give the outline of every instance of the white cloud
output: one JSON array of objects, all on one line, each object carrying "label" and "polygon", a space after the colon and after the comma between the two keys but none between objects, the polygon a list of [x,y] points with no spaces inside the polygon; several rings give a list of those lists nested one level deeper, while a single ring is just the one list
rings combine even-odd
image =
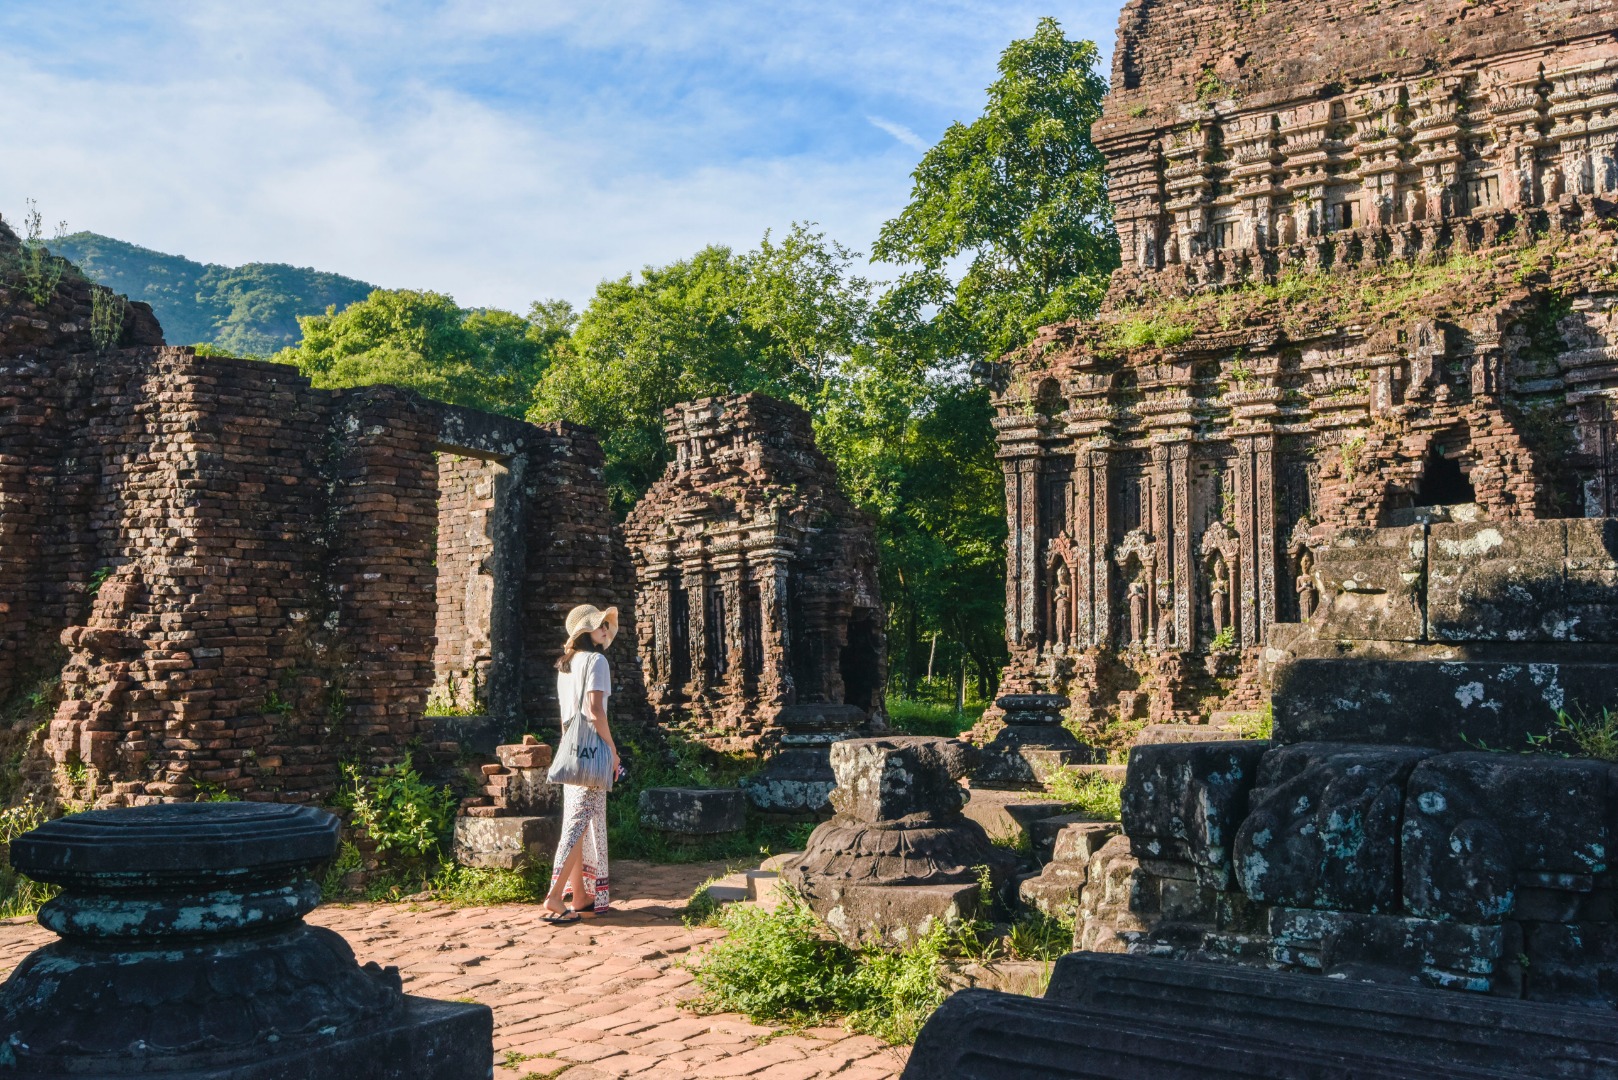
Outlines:
[{"label": "white cloud", "polygon": [[918,151],[925,152],[931,145],[910,128],[904,125],[875,116],[869,116],[865,117],[869,123],[890,135],[900,143]]}]

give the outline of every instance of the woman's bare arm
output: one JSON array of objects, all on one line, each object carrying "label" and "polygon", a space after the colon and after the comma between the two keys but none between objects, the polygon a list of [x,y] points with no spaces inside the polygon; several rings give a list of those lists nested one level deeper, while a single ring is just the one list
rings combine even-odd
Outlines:
[{"label": "woman's bare arm", "polygon": [[606,694],[602,691],[591,691],[587,694],[586,712],[594,728],[607,745],[612,755],[615,770],[619,757],[610,729],[606,707]]}]

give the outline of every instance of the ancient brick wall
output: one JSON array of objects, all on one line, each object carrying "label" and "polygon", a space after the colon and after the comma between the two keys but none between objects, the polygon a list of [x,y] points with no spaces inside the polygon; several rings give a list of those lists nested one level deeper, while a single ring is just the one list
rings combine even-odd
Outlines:
[{"label": "ancient brick wall", "polygon": [[496,462],[442,452],[438,457],[438,491],[435,671],[433,701],[445,707],[473,713],[482,711],[492,655],[492,620],[495,595],[494,567],[491,562],[495,546],[491,528],[495,505]]},{"label": "ancient brick wall", "polygon": [[1610,515],[1618,492],[1613,420],[1618,396],[1618,17],[1611,5],[1565,2],[1454,7],[1418,1],[1365,8],[1332,2],[1162,4],[1141,0],[1124,9],[1112,96],[1093,135],[1107,157],[1124,259],[1098,318],[1049,328],[997,368],[997,426],[1008,487],[1008,691],[1065,693],[1082,722],[1196,720],[1263,700],[1256,662],[1273,627],[1299,621],[1322,596],[1312,554],[1341,530],[1446,517],[1455,506],[1482,520]]},{"label": "ancient brick wall", "polygon": [[[188,798],[215,789],[249,798],[308,801],[329,797],[345,760],[376,764],[397,760],[411,747],[444,748],[445,731],[425,710],[434,683],[441,592],[460,597],[464,617],[476,557],[493,581],[472,604],[487,614],[484,701],[496,740],[553,722],[554,686],[536,687],[525,672],[549,662],[563,612],[581,592],[625,609],[629,634],[635,632],[627,553],[611,521],[595,438],[584,429],[532,425],[439,405],[395,388],[316,391],[293,368],[261,362],[197,357],[188,349],[165,348],[148,313],[128,308],[122,341],[96,345],[82,324],[90,288],[68,275],[45,311],[15,287],[0,295],[0,701],[52,670],[60,671],[63,696],[47,738],[63,794],[109,804]],[[614,714],[638,721],[638,667],[630,649]],[[449,643],[463,659],[480,646],[465,634]]]},{"label": "ancient brick wall", "polygon": [[799,407],[757,394],[698,400],[669,410],[667,432],[676,459],[627,518],[626,533],[636,570],[643,619],[640,646],[651,702],[657,717],[718,745],[747,748],[778,739],[782,725],[839,726],[839,715],[857,726],[882,709],[885,680],[885,635],[879,595],[873,526],[838,490],[834,467],[815,446],[810,417]]}]

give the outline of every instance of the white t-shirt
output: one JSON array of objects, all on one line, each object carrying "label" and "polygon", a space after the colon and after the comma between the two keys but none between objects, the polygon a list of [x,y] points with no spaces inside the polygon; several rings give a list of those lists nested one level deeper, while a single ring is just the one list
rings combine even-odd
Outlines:
[{"label": "white t-shirt", "polygon": [[611,695],[610,667],[606,657],[600,654],[580,650],[573,655],[570,671],[559,672],[557,681],[562,723],[568,721],[580,705],[581,677],[586,692],[601,691],[606,697]]}]

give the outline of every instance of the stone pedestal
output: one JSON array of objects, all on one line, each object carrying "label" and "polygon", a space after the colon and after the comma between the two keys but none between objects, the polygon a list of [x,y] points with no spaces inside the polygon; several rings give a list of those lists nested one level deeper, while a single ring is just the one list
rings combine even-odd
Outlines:
[{"label": "stone pedestal", "polygon": [[492,1049],[492,1013],[483,1005],[441,1002],[403,995],[398,969],[358,965],[346,941],[328,929],[306,926],[301,917],[319,903],[318,872],[337,850],[339,821],[321,810],[276,803],[163,804],[85,813],[47,823],[11,844],[11,863],[19,871],[65,890],[40,911],[39,922],[63,938],[30,954],[0,989],[0,1011],[10,1035],[0,1053],[14,1076],[44,1078],[137,1076],[166,1080],[481,1080],[488,1076]]},{"label": "stone pedestal", "polygon": [[830,795],[837,782],[830,761],[830,749],[836,743],[857,736],[869,723],[865,710],[850,705],[820,704],[787,706],[778,711],[776,723],[783,732],[762,771],[743,781],[741,787],[754,807],[769,815],[804,818],[823,817],[831,814]]},{"label": "stone pedestal", "polygon": [[1019,694],[1002,696],[996,703],[1003,712],[1004,726],[984,749],[972,775],[974,786],[1022,789],[1039,789],[1054,768],[1090,762],[1090,752],[1062,724],[1063,714],[1069,703],[1068,699],[1059,695]]},{"label": "stone pedestal", "polygon": [[914,735],[842,741],[831,748],[830,758],[838,783],[830,798],[836,814],[812,833],[803,857],[784,875],[809,905],[845,942],[900,944],[927,930],[933,922],[974,918],[985,899],[979,886],[980,868],[987,868],[989,895],[997,896],[1013,867],[1014,859],[991,844],[982,827],[961,814],[967,795],[959,782],[967,773],[974,751],[957,740]]}]

